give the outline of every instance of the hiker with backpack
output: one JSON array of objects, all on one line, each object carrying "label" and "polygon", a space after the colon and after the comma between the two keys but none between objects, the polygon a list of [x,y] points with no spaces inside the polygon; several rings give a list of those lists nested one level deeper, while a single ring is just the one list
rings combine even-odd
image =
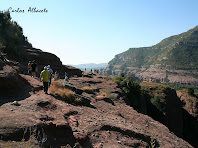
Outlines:
[{"label": "hiker with backpack", "polygon": [[67,73],[65,71],[65,75],[64,82],[68,82],[69,80]]},{"label": "hiker with backpack", "polygon": [[32,77],[36,77],[36,73],[34,72],[38,71],[38,69],[37,65],[34,60],[33,60],[31,64],[31,67]]},{"label": "hiker with backpack", "polygon": [[46,66],[45,66],[43,71],[41,72],[40,77],[40,81],[44,82],[43,83],[43,89],[46,95],[48,92],[49,80],[50,76],[50,72],[48,71]]},{"label": "hiker with backpack", "polygon": [[49,88],[51,84],[52,74],[53,76],[53,71],[50,66],[49,64],[47,67],[47,71],[48,70],[50,74],[49,83]]},{"label": "hiker with backpack", "polygon": [[28,76],[29,75],[31,75],[31,61],[29,61],[27,67]]}]

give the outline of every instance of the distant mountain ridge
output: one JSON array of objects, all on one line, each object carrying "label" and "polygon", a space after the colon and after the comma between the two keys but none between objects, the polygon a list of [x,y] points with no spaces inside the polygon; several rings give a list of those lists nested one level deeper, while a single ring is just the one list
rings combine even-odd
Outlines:
[{"label": "distant mountain ridge", "polygon": [[[106,69],[106,73],[111,74],[117,74],[122,71],[126,73],[130,73],[142,80],[151,81],[164,82],[174,82],[185,83],[185,84],[189,83],[193,83],[198,85],[198,71],[197,73],[198,67],[198,25],[192,29],[186,32],[166,38],[159,43],[155,45],[150,47],[130,48],[126,51],[117,55],[108,63],[108,67]],[[181,76],[179,79],[174,76]],[[182,76],[184,76],[184,80]]]},{"label": "distant mountain ridge", "polygon": [[70,65],[80,69],[86,69],[84,68],[89,69],[97,69],[106,68],[108,64],[109,63],[98,63],[100,64],[92,63],[88,63],[86,64],[72,65]]}]

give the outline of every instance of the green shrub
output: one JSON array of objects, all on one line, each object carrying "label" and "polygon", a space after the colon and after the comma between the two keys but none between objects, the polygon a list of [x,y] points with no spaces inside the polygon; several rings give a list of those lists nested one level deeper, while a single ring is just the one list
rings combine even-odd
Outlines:
[{"label": "green shrub", "polygon": [[107,91],[105,95],[105,97],[110,98],[108,99],[115,100],[116,99],[115,95],[110,91]]},{"label": "green shrub", "polygon": [[190,86],[187,90],[188,94],[190,95],[194,95],[194,89],[191,87]]},{"label": "green shrub", "polygon": [[163,113],[163,115],[166,115],[166,101],[164,97],[162,96],[156,95],[152,97],[150,101],[151,101],[151,102],[159,111]]},{"label": "green shrub", "polygon": [[145,98],[147,103],[147,111],[148,115],[152,117],[156,120],[160,121],[161,123],[165,123],[165,117],[167,113],[167,99],[166,101],[167,94],[169,90],[169,87],[165,85],[159,83],[149,82],[141,82],[140,84],[143,90],[142,91],[142,96],[143,94]]},{"label": "green shrub", "polygon": [[[33,46],[28,42],[27,37],[25,37],[23,33],[23,29],[19,26],[17,22],[13,21],[12,20],[9,12],[8,11],[4,12],[0,11],[0,41],[1,47],[3,46],[4,48],[0,49],[3,51],[1,52],[7,53],[9,57],[14,59],[18,61],[28,58],[24,55],[26,54],[22,47],[22,46],[26,46],[31,47]],[[18,58],[19,57],[21,58]]]},{"label": "green shrub", "polygon": [[114,78],[114,80],[122,89],[126,94],[130,102],[130,105],[135,109],[140,112],[141,112],[141,99],[140,101],[141,93],[141,88],[138,82],[135,82],[132,77],[128,75],[129,76],[124,76],[124,73],[121,73],[120,75]]}]

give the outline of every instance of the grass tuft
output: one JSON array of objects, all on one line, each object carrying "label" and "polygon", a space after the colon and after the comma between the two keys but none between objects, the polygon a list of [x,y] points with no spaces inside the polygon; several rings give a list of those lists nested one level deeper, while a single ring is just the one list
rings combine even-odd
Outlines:
[{"label": "grass tuft", "polygon": [[[59,81],[53,81],[51,86],[50,89],[50,93],[55,96],[58,97],[62,98],[60,99],[62,100],[72,104],[79,105],[89,105],[89,101],[86,100],[80,97],[77,97],[73,91],[69,89],[65,88],[65,86]],[[92,92],[93,94],[93,90],[87,87],[86,87],[84,91],[87,90],[85,91]]]},{"label": "grass tuft", "polygon": [[86,86],[82,88],[83,91],[87,93],[92,94],[94,93],[94,90],[91,88]]},{"label": "grass tuft", "polygon": [[65,86],[61,84],[60,81],[53,81],[51,86],[50,89],[50,93],[53,95],[58,96],[62,98],[67,99],[71,101],[73,100],[74,96],[75,93],[72,91],[63,87]]},{"label": "grass tuft", "polygon": [[106,92],[103,92],[99,95],[105,97],[106,96]]}]

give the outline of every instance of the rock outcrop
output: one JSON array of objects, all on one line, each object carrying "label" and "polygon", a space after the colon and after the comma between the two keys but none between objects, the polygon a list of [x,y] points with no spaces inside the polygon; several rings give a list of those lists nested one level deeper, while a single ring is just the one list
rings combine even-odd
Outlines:
[{"label": "rock outcrop", "polygon": [[[82,72],[81,70],[71,66],[63,65],[59,58],[55,55],[51,53],[45,52],[42,51],[42,50],[34,48],[32,48],[24,46],[23,48],[25,55],[26,53],[26,58],[24,58],[22,62],[20,62],[22,70],[25,72],[23,73],[27,73],[27,67],[28,61],[33,61],[33,60],[37,63],[38,67],[38,72],[40,72],[42,71],[44,66],[50,65],[54,72],[57,71],[60,77],[63,79],[66,71],[69,77],[76,75],[77,76],[82,76]],[[37,76],[39,76],[39,73],[37,73]]]},{"label": "rock outcrop", "polygon": [[[23,78],[22,79],[18,73],[19,69],[19,65],[15,64],[17,63],[9,62],[5,62],[0,59],[1,66],[0,67],[0,97],[4,98],[4,96],[11,96],[9,97],[20,95],[23,91],[24,95],[26,91],[27,90],[30,88],[28,86],[27,89],[24,89],[24,86],[27,86],[25,80]],[[0,100],[0,101],[1,102],[3,99]]]}]

